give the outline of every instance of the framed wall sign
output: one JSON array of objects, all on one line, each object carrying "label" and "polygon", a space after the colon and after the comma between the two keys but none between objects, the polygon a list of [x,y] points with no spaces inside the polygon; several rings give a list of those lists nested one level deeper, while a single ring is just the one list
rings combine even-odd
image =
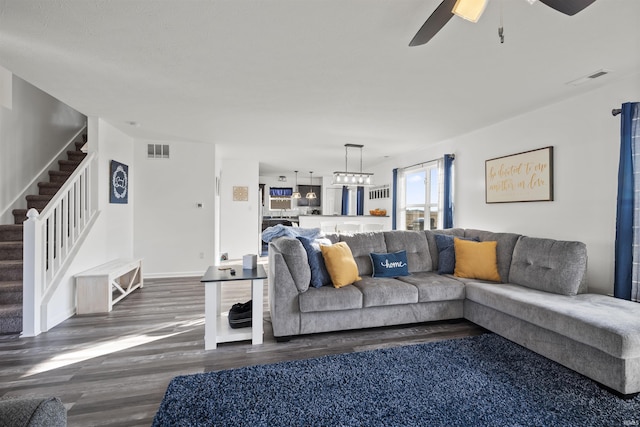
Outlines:
[{"label": "framed wall sign", "polygon": [[553,146],[538,149],[497,158],[485,160],[485,187],[486,203],[498,203],[544,201],[553,201]]},{"label": "framed wall sign", "polygon": [[121,204],[128,204],[128,166],[112,159],[110,166],[110,203]]}]

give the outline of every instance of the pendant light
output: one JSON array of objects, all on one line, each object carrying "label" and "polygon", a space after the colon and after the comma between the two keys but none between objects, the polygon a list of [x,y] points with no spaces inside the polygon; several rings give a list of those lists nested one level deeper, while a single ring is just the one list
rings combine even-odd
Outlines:
[{"label": "pendant light", "polygon": [[291,195],[292,199],[300,199],[301,197],[301,195],[299,191],[297,178],[298,172],[296,169],[295,174],[295,192]]},{"label": "pendant light", "polygon": [[[373,173],[363,172],[362,169],[362,151],[363,145],[357,144],[345,144],[345,167],[344,171],[334,171],[332,185],[349,186],[373,186],[372,179]],[[360,168],[359,172],[348,170],[348,148],[358,148],[360,151]]]},{"label": "pendant light", "polygon": [[315,193],[314,191],[313,193],[312,184],[313,186],[312,176],[313,172],[311,170],[310,173],[310,191],[306,194],[305,198],[310,199],[316,199],[317,197]]}]

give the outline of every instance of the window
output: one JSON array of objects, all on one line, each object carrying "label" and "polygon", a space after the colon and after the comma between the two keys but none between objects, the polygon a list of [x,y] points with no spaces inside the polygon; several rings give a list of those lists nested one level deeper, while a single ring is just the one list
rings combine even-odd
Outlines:
[{"label": "window", "polygon": [[370,200],[381,199],[388,199],[390,196],[390,186],[387,184],[382,186],[372,187],[369,191],[369,198]]},{"label": "window", "polygon": [[395,228],[403,230],[418,230],[442,228],[442,180],[441,167],[442,161],[434,161],[407,168],[398,170],[397,223]]},{"label": "window", "polygon": [[291,200],[293,189],[289,187],[282,188],[276,187],[271,187],[269,191],[269,210],[282,210],[291,209],[292,205]]}]

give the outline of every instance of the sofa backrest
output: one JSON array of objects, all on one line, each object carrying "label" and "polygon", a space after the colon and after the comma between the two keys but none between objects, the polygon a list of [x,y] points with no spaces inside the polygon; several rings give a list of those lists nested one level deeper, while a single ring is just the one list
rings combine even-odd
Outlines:
[{"label": "sofa backrest", "polygon": [[361,277],[366,276],[371,276],[373,272],[372,264],[370,256],[370,252],[379,253],[386,253],[388,252],[383,233],[381,232],[371,232],[367,233],[360,233],[340,235],[340,240],[347,243],[353,255],[358,268],[358,272]]},{"label": "sofa backrest", "polygon": [[586,245],[581,242],[567,241],[521,236],[516,243],[513,254],[509,277],[509,282],[531,288],[563,295],[573,295],[586,292],[586,282],[587,254]]},{"label": "sofa backrest", "polygon": [[473,229],[464,229],[464,237],[469,238],[478,238],[480,242],[491,241],[497,241],[496,253],[498,272],[503,283],[509,282],[509,274],[512,262],[512,255],[516,244],[521,235],[513,233],[497,233],[488,231]]},{"label": "sofa backrest", "polygon": [[434,270],[428,242],[425,233],[420,231],[403,231],[397,230],[395,231],[387,231],[383,232],[386,244],[387,252],[391,253],[406,250],[408,269],[409,273],[420,272],[426,272]]},{"label": "sofa backrest", "polygon": [[311,272],[307,254],[302,244],[298,239],[289,237],[281,237],[271,241],[269,245],[269,262],[272,263],[273,250],[281,253],[299,292],[304,292],[309,288],[311,277]]}]

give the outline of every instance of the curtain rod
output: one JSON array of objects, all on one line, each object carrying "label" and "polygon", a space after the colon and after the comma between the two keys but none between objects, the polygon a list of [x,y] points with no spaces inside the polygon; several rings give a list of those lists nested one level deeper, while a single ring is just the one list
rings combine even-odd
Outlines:
[{"label": "curtain rod", "polygon": [[617,116],[617,115],[621,114],[622,110],[623,109],[612,109],[611,113],[613,116]]},{"label": "curtain rod", "polygon": [[[425,161],[407,166],[399,168],[397,169],[401,169],[401,170],[413,168],[417,166],[422,166],[425,164],[437,161],[442,159],[442,157],[438,158],[437,158]],[[451,155],[455,160],[455,154],[450,154]]]}]

